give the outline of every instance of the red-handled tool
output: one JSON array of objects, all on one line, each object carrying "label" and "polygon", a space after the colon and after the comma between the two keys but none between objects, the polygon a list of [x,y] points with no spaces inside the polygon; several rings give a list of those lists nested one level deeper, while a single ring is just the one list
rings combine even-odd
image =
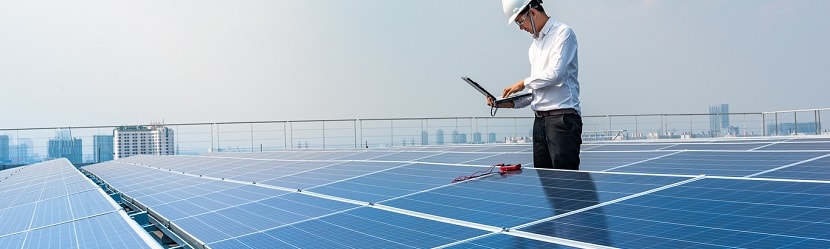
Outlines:
[{"label": "red-handled tool", "polygon": [[512,171],[521,170],[521,164],[513,165],[509,165],[509,164],[507,165],[501,165],[499,169],[500,173],[505,173],[509,171]]},{"label": "red-handled tool", "polygon": [[489,175],[495,173],[493,171],[497,165],[499,168],[499,174],[504,175],[511,171],[521,171],[521,164],[511,165],[513,164],[497,164],[492,166],[486,170],[478,171],[475,172],[470,175],[464,175],[456,177],[451,183],[454,183],[471,179],[475,178]]}]

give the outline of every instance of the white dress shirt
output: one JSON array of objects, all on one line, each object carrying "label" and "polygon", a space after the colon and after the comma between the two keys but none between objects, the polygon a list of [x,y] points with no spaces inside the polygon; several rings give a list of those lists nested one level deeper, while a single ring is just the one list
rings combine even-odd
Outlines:
[{"label": "white dress shirt", "polygon": [[581,114],[579,95],[579,83],[577,79],[578,73],[577,39],[572,29],[566,25],[558,22],[551,18],[540,31],[538,36],[531,45],[528,53],[531,66],[530,76],[524,80],[525,88],[532,92],[532,97],[518,99],[514,101],[514,108],[523,108],[529,105],[533,111],[547,111],[559,109],[572,108]]}]

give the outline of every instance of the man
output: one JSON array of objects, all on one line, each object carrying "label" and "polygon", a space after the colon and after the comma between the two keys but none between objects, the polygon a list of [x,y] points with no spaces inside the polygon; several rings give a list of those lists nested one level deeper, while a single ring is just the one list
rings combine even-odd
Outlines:
[{"label": "man", "polygon": [[[535,38],[528,51],[531,68],[530,76],[504,89],[502,98],[527,88],[533,95],[495,106],[499,108],[523,108],[529,106],[536,113],[533,128],[533,147],[534,167],[579,170],[582,125],[579,95],[577,48],[576,36],[571,28],[550,18],[545,12],[541,4],[543,0],[502,0],[505,14],[508,18],[508,25],[513,21],[523,30],[531,34]],[[487,99],[488,105],[493,106],[492,100]]]}]

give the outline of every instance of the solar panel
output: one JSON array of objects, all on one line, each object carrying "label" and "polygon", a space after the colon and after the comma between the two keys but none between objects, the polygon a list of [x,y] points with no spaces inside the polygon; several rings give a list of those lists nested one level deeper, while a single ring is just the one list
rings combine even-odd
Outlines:
[{"label": "solar panel", "polygon": [[830,184],[797,182],[726,179],[703,179],[634,198],[541,223],[520,230],[610,246],[628,248],[661,247],[675,248],[680,247],[741,247],[750,248],[827,246],[830,241],[830,212],[827,208],[830,204]]},{"label": "solar panel", "polygon": [[439,247],[440,248],[474,248],[485,249],[490,248],[494,249],[505,248],[546,248],[557,249],[580,248],[570,246],[555,244],[554,243],[536,240],[520,237],[502,234],[492,234],[492,235],[455,244],[455,243]]},{"label": "solar panel", "polygon": [[758,149],[761,150],[817,150],[830,151],[830,141],[824,141],[820,140],[818,141],[803,141],[800,139],[794,140],[777,143],[772,144],[768,146]]},{"label": "solar panel", "polygon": [[210,248],[262,248],[285,247],[336,248],[382,248],[415,247],[423,248],[438,246],[463,239],[483,235],[484,231],[409,216],[370,208],[360,208],[287,226],[286,226],[210,244]]},{"label": "solar panel", "polygon": [[580,154],[580,167],[582,170],[593,171],[603,171],[618,167],[654,159],[668,155],[676,152],[665,152],[661,151],[632,153],[622,152],[605,152],[585,151]]},{"label": "solar panel", "polygon": [[722,176],[777,178],[776,174],[808,174],[827,167],[830,152],[818,150],[754,150],[767,144],[761,140],[723,142],[714,140],[708,142],[600,143],[595,150],[582,151],[582,172],[527,169],[503,175],[495,174],[455,184],[449,183],[453,178],[480,170],[494,163],[521,163],[530,167],[532,160],[528,145],[495,145],[410,147],[372,150],[297,150],[266,153],[214,153],[204,156],[141,157],[85,167],[125,195],[146,206],[163,219],[180,228],[211,248],[316,247],[452,247],[499,248],[520,246],[554,248],[589,247],[771,247],[803,246],[826,247],[830,213],[826,212],[830,182],[814,181],[717,177]]},{"label": "solar panel", "polygon": [[818,152],[733,152],[711,151],[687,151],[648,161],[635,164],[612,170],[618,172],[656,173],[665,174],[699,175],[699,174],[723,176],[746,176],[783,166],[811,159],[826,154]]},{"label": "solar panel", "polygon": [[485,170],[486,168],[421,164],[406,165],[406,166],[372,174],[350,180],[310,188],[309,191],[362,201],[369,202],[377,202],[449,184],[453,176],[466,175],[479,170]]},{"label": "solar panel", "polygon": [[0,183],[3,198],[0,202],[0,236],[0,247],[5,248],[159,248],[161,247],[134,222],[100,189],[78,171],[64,158],[22,167]]},{"label": "solar panel", "polygon": [[601,144],[601,145],[584,149],[584,151],[641,151],[658,150],[672,146],[674,144]]},{"label": "solar panel", "polygon": [[794,165],[755,175],[752,177],[754,177],[788,179],[821,180],[825,180],[830,181],[830,154],[818,157],[814,160]]},{"label": "solar panel", "polygon": [[662,150],[726,150],[730,151],[741,150],[750,150],[764,146],[769,145],[769,143],[708,143],[704,144],[698,143],[681,143],[673,146],[662,148]]},{"label": "solar panel", "polygon": [[474,181],[466,182],[426,192],[387,201],[380,203],[393,207],[499,227],[511,227],[582,208],[688,179],[684,177],[669,177],[607,174],[595,175],[591,173],[560,171],[541,171],[527,170],[521,174],[489,177]]},{"label": "solar panel", "polygon": [[491,156],[487,156],[463,162],[463,164],[489,166],[497,164],[521,164],[526,167],[533,167],[533,160],[532,153],[498,153]]}]

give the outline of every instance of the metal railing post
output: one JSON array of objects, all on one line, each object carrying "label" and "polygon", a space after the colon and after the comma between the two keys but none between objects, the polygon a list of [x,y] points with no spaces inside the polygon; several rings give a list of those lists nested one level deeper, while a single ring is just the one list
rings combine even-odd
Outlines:
[{"label": "metal railing post", "polygon": [[357,148],[358,134],[357,135],[358,128],[357,126],[359,119],[355,119],[354,121],[353,119],[353,123],[354,141],[354,148]]},{"label": "metal railing post", "polygon": [[252,152],[256,151],[254,149],[254,136],[253,127],[253,123],[250,123],[251,140],[251,152]]},{"label": "metal railing post", "polygon": [[798,135],[799,131],[798,126],[797,111],[793,111],[794,115],[794,119],[795,133],[794,135]]},{"label": "metal railing post", "polygon": [[289,127],[286,131],[289,136],[290,134],[290,139],[289,148],[293,148],[293,124],[290,123],[292,122],[287,122],[287,124],[285,124]]},{"label": "metal railing post", "polygon": [[775,132],[775,135],[778,136],[780,135],[779,132],[778,115],[778,112],[775,112],[774,115]]},{"label": "metal railing post", "polygon": [[816,127],[816,135],[820,135],[820,126],[818,116],[818,110],[815,110],[814,113],[814,123]]}]

